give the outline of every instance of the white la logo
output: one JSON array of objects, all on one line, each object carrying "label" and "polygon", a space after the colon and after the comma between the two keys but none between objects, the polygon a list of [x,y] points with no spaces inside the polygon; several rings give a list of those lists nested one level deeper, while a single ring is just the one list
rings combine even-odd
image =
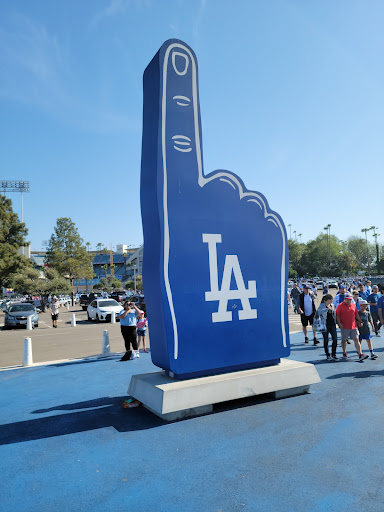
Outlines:
[{"label": "white la logo", "polygon": [[[209,260],[210,282],[211,290],[205,293],[205,301],[219,301],[218,311],[212,314],[212,323],[232,321],[232,312],[227,310],[228,300],[240,299],[243,309],[238,311],[239,320],[253,319],[257,318],[257,310],[252,308],[248,299],[257,297],[256,288],[256,280],[248,281],[248,290],[245,285],[237,255],[226,255],[225,260],[221,289],[219,289],[218,276],[217,253],[217,244],[222,242],[222,238],[221,234],[207,234],[203,233],[203,243],[208,243]],[[232,271],[236,282],[237,289],[231,291],[230,287]]]}]

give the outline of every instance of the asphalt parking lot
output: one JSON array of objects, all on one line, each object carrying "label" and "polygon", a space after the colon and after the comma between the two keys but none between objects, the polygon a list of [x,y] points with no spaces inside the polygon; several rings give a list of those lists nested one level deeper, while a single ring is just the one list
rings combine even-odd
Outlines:
[{"label": "asphalt parking lot", "polygon": [[[101,354],[102,350],[103,330],[108,330],[110,342],[111,352],[120,353],[125,351],[123,339],[120,332],[120,324],[88,322],[87,317],[87,312],[82,310],[79,305],[69,308],[62,307],[60,311],[57,329],[53,329],[50,312],[39,313],[39,327],[30,331],[20,328],[0,331],[0,367],[18,366],[22,363],[25,338],[29,336],[32,340],[33,362],[38,363],[87,357]],[[72,313],[75,313],[76,321],[76,327],[71,327]],[[4,325],[4,312],[0,313],[0,327]],[[149,347],[149,339],[147,335],[148,345]]]},{"label": "asphalt parking lot", "polygon": [[[39,327],[31,331],[24,329],[0,330],[0,368],[21,365],[23,356],[25,338],[30,337],[32,341],[33,363],[40,363],[73,359],[100,355],[102,351],[103,330],[108,330],[111,350],[112,353],[121,353],[125,351],[119,324],[88,322],[87,317],[87,312],[82,310],[78,304],[68,309],[63,306],[60,310],[57,330],[52,328],[50,312],[39,313]],[[290,333],[301,332],[300,316],[293,313],[293,309],[289,306],[289,325]],[[71,321],[73,312],[76,317],[76,327],[71,327]],[[0,312],[0,328],[4,323],[4,313]],[[147,347],[150,347],[149,332],[150,326],[147,332]],[[320,291],[316,304],[320,302],[322,295]]]}]

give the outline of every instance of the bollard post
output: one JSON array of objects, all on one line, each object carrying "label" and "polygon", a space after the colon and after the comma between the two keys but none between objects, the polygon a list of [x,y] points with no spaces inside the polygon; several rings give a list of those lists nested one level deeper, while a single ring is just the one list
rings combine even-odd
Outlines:
[{"label": "bollard post", "polygon": [[106,356],[110,355],[110,348],[109,335],[108,330],[104,330],[103,333],[103,337],[102,352],[101,356]]},{"label": "bollard post", "polygon": [[71,327],[76,327],[76,316],[74,312],[72,315],[71,323]]},{"label": "bollard post", "polygon": [[32,319],[31,315],[27,317],[27,321],[26,330],[32,330]]},{"label": "bollard post", "polygon": [[24,348],[24,352],[23,357],[22,366],[31,366],[33,365],[32,348],[32,342],[31,338],[25,338]]},{"label": "bollard post", "polygon": [[68,312],[70,308],[69,306],[69,302],[66,303],[67,307]]},{"label": "bollard post", "polygon": [[111,313],[111,323],[114,324],[116,323],[116,315],[114,311],[112,312]]}]

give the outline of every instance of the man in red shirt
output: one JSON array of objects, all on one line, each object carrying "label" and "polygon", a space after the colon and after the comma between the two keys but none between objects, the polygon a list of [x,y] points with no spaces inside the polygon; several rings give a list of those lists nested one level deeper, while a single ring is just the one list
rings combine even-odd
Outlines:
[{"label": "man in red shirt", "polygon": [[341,330],[341,335],[343,354],[343,358],[347,359],[346,345],[347,347],[347,341],[349,337],[354,341],[356,350],[359,356],[359,361],[361,361],[368,358],[368,355],[362,355],[361,345],[359,341],[359,335],[357,325],[363,325],[357,311],[356,306],[352,301],[352,295],[346,295],[344,301],[336,308],[336,314],[337,322]]}]

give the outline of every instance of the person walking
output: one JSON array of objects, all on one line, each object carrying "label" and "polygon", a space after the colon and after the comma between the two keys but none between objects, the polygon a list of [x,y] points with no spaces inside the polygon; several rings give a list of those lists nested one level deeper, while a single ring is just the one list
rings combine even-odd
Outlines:
[{"label": "person walking", "polygon": [[360,362],[368,358],[368,355],[362,355],[361,346],[358,337],[358,332],[357,325],[361,325],[362,323],[356,308],[356,305],[352,303],[352,295],[346,295],[344,300],[336,309],[336,318],[341,330],[341,340],[343,352],[343,358],[347,360],[347,351],[346,349],[348,338],[350,338],[354,341],[355,347],[359,357]]},{"label": "person walking", "polygon": [[[309,343],[307,328],[308,324],[313,325],[313,321],[316,310],[315,304],[313,296],[310,292],[310,285],[304,284],[303,287],[303,292],[300,294],[298,302],[298,309],[301,316],[301,320],[304,336],[305,334],[305,343]],[[317,332],[313,331],[313,336],[314,346],[320,343],[316,337],[316,333]]]},{"label": "person walking", "polygon": [[294,285],[291,291],[291,295],[290,293],[293,302],[294,308],[294,313],[299,313],[298,308],[298,302],[300,294],[300,291],[297,283],[294,283]]},{"label": "person walking", "polygon": [[338,305],[344,301],[346,292],[345,286],[342,283],[339,287],[339,291],[336,295],[334,299],[333,303],[336,309],[338,306]]},{"label": "person walking", "polygon": [[372,343],[370,337],[370,332],[369,323],[374,331],[374,324],[370,313],[367,309],[368,305],[367,301],[361,299],[360,304],[359,318],[361,319],[362,325],[358,327],[359,331],[359,338],[360,344],[364,340],[366,340],[371,354],[371,359],[377,359],[378,356],[373,352],[373,348]]},{"label": "person walking", "polygon": [[120,322],[121,332],[124,340],[126,352],[120,361],[126,361],[131,359],[135,359],[139,357],[137,342],[137,317],[143,312],[137,308],[133,302],[126,301],[124,304],[124,309],[120,313]]},{"label": "person walking", "polygon": [[58,326],[59,309],[61,306],[61,304],[59,302],[57,297],[55,297],[53,302],[50,307],[52,323],[53,323],[53,328],[57,328]]},{"label": "person walking", "polygon": [[375,334],[379,337],[380,335],[381,322],[380,321],[378,311],[378,302],[381,297],[381,295],[378,291],[378,286],[373,284],[372,289],[372,293],[368,296],[367,301],[370,307],[370,311],[372,318],[373,321]]},{"label": "person walking", "polygon": [[[329,360],[338,360],[336,355],[337,343],[336,318],[336,309],[332,302],[334,297],[330,294],[325,294],[322,298],[322,300],[315,314],[314,321],[314,328],[321,332],[324,340],[324,350],[328,361]],[[332,337],[332,356],[330,355],[328,347],[329,335]]]}]

